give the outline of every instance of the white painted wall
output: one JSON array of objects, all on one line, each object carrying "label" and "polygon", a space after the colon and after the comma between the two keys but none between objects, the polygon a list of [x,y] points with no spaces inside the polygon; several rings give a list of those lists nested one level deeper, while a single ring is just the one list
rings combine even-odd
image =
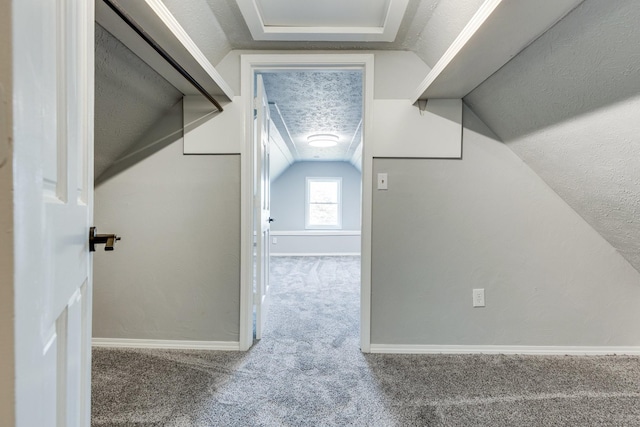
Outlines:
[{"label": "white painted wall", "polygon": [[13,157],[12,138],[13,116],[12,111],[13,105],[12,54],[12,13],[11,2],[1,2],[0,7],[0,234],[0,385],[0,419],[7,425],[14,425],[15,408],[14,355],[14,237],[13,212]]},{"label": "white painted wall", "polygon": [[[271,227],[273,237],[277,237],[277,244],[271,244],[271,251],[272,255],[285,254],[352,254],[360,252],[361,182],[361,174],[350,162],[296,162],[271,184],[271,215],[275,220]],[[342,178],[342,230],[358,231],[358,233],[337,233],[333,230],[307,232],[305,228],[306,177],[337,177]]]},{"label": "white painted wall", "polygon": [[113,253],[97,252],[94,256],[94,309],[93,336],[99,338],[114,338],[237,342],[239,335],[240,211],[240,160],[238,155],[214,156],[185,156],[182,152],[182,141],[178,140],[156,151],[152,151],[100,184],[95,190],[95,224],[100,232],[115,232],[123,237]]},{"label": "white painted wall", "polygon": [[[425,345],[640,346],[640,274],[530,169],[489,131],[469,110],[464,111],[464,154],[462,160],[375,159],[374,172],[389,173],[389,190],[374,192],[373,209],[372,310],[372,344]],[[486,308],[472,308],[472,288],[485,288]]]}]

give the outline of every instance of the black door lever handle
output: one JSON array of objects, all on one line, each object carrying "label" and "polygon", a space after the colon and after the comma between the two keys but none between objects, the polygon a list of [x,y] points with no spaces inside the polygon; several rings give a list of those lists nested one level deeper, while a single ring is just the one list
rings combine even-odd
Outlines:
[{"label": "black door lever handle", "polygon": [[96,235],[97,231],[96,227],[91,227],[89,234],[89,250],[94,253],[95,249],[95,244],[105,244],[105,251],[113,251],[114,249],[115,242],[121,240],[121,237],[114,234],[97,234]]}]

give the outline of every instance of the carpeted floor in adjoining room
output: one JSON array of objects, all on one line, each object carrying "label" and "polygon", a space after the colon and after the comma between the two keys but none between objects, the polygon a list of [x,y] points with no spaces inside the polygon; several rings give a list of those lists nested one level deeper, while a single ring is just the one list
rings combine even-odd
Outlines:
[{"label": "carpeted floor in adjoining room", "polygon": [[640,358],[616,356],[597,357],[470,355],[363,355],[359,349],[359,257],[274,257],[272,261],[272,301],[264,338],[246,353],[227,352],[114,349],[93,349],[92,426],[504,426],[640,426]]}]

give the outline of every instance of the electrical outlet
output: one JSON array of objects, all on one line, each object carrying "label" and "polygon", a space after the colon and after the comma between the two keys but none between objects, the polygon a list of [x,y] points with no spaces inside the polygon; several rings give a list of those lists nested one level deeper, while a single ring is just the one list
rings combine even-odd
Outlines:
[{"label": "electrical outlet", "polygon": [[484,289],[473,289],[473,307],[485,307],[485,296]]},{"label": "electrical outlet", "polygon": [[278,243],[278,241],[277,237],[272,237],[272,244],[274,244],[274,245]]}]

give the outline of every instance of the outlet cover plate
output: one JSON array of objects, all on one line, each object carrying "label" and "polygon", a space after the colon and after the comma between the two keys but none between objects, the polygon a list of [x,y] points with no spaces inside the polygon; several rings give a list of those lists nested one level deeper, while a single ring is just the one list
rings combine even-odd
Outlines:
[{"label": "outlet cover plate", "polygon": [[485,307],[485,298],[484,289],[473,289],[473,307]]}]

